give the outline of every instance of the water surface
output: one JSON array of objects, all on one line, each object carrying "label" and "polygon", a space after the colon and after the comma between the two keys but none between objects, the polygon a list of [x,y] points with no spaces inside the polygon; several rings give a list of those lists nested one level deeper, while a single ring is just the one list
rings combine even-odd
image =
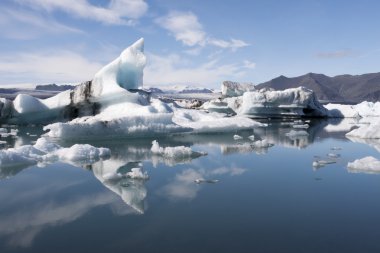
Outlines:
[{"label": "water surface", "polygon": [[[11,168],[1,169],[0,196],[0,252],[272,252],[380,252],[380,235],[378,215],[380,211],[380,175],[367,173],[354,173],[347,169],[347,163],[369,155],[380,158],[376,142],[360,143],[346,139],[343,132],[323,130],[328,122],[312,122],[306,137],[289,138],[285,135],[291,128],[273,120],[270,127],[234,133],[207,135],[191,135],[157,139],[162,146],[190,146],[193,150],[208,152],[208,155],[193,159],[167,159],[152,155],[150,149],[152,140],[93,141],[92,145],[109,147],[113,153],[110,160],[79,166],[61,163],[50,164],[45,167]],[[22,127],[16,138],[7,136],[8,146],[24,145],[35,141],[43,131],[38,127]],[[119,180],[103,180],[104,172],[117,171],[124,174],[135,167],[142,167],[151,177],[146,181],[123,178]],[[313,168],[312,163],[315,159],[327,159],[326,155],[332,152],[340,154],[335,163],[319,168]],[[258,139],[266,139],[275,145],[269,148],[255,148],[247,137],[253,134]],[[194,183],[197,178],[220,180],[216,183]],[[233,134],[243,135],[243,140],[233,140]],[[342,150],[330,150],[337,146]]]}]

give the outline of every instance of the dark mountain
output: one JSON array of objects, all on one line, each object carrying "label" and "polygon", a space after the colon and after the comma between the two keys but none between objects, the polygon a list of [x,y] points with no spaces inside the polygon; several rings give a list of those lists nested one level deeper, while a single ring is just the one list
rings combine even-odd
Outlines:
[{"label": "dark mountain", "polygon": [[341,75],[330,77],[322,74],[308,73],[308,74],[296,77],[290,78],[284,76],[280,76],[267,82],[257,85],[256,88],[272,88],[276,90],[282,90],[302,86],[312,89],[316,94],[319,100],[325,100],[331,102],[357,103],[364,101],[380,101],[380,73],[374,73],[359,75]]},{"label": "dark mountain", "polygon": [[61,85],[51,84],[48,84],[44,85],[37,85],[35,88],[35,90],[44,91],[61,91],[70,90],[74,88],[76,86],[70,85]]}]

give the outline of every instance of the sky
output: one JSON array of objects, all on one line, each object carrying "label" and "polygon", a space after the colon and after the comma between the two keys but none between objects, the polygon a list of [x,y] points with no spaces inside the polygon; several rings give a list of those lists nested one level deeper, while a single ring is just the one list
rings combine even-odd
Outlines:
[{"label": "sky", "polygon": [[141,37],[145,38],[145,51],[148,62],[144,72],[144,86],[155,86],[183,84],[213,88],[218,88],[223,80],[229,80],[242,82],[261,83],[281,75],[291,77],[313,72],[332,76],[342,74],[360,74],[380,71],[380,14],[380,1],[374,0],[349,1],[337,0],[289,0],[285,1],[271,0],[194,0],[190,1],[168,0],[2,0],[0,7],[0,87],[21,86],[33,86],[37,84],[59,83],[77,83],[91,79],[100,68],[118,56],[122,50]]}]

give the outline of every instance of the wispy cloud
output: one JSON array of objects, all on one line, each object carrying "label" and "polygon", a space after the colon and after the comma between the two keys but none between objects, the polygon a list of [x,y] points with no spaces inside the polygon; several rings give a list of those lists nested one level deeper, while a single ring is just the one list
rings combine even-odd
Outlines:
[{"label": "wispy cloud", "polygon": [[230,49],[234,51],[240,48],[250,46],[247,42],[241,41],[243,40],[233,39],[227,40],[214,38],[206,33],[202,25],[199,21],[197,16],[191,12],[181,12],[173,11],[167,15],[156,19],[155,22],[162,27],[170,32],[172,36],[174,36],[176,40],[182,42],[184,45],[192,47],[193,46],[198,46],[202,47],[206,45],[210,45],[226,49]]},{"label": "wispy cloud", "polygon": [[242,77],[256,65],[253,62],[245,61],[238,63],[225,64],[221,63],[216,59],[212,59],[196,66],[189,66],[187,63],[188,61],[177,54],[166,55],[164,56],[153,54],[148,54],[148,64],[145,71],[144,82],[149,85],[175,84],[179,84],[216,85],[222,81],[232,77],[237,78]]},{"label": "wispy cloud", "polygon": [[50,51],[48,50],[44,52],[26,53],[15,54],[4,56],[0,56],[0,73],[2,77],[1,82],[9,84],[12,83],[26,82],[43,83],[49,82],[68,83],[72,83],[90,80],[93,76],[102,66],[101,64],[90,60],[77,53],[66,51]]},{"label": "wispy cloud", "polygon": [[32,39],[42,34],[77,33],[85,33],[78,29],[64,25],[53,20],[47,17],[43,17],[35,13],[30,12],[30,11],[10,9],[4,8],[0,8],[0,25],[1,31],[0,36],[8,38],[17,39]]},{"label": "wispy cloud", "polygon": [[20,3],[35,9],[43,9],[49,12],[58,11],[63,11],[70,15],[80,18],[97,21],[105,24],[118,25],[131,25],[135,24],[136,20],[145,14],[148,9],[148,4],[143,0],[110,0],[108,5],[105,7],[99,6],[92,4],[86,0],[15,0]]},{"label": "wispy cloud", "polygon": [[352,50],[346,49],[342,50],[326,52],[320,52],[316,54],[316,57],[324,59],[333,59],[349,57],[353,55],[353,54]]}]

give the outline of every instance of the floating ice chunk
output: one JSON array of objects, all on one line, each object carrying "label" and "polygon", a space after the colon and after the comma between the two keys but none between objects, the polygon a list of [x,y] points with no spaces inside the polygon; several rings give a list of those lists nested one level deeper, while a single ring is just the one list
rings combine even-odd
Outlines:
[{"label": "floating ice chunk", "polygon": [[76,144],[69,148],[63,148],[58,150],[54,152],[54,155],[57,155],[61,160],[74,161],[72,162],[79,161],[95,161],[100,159],[101,158],[105,158],[110,156],[110,150],[107,148],[97,148],[92,146],[88,144]]},{"label": "floating ice chunk", "polygon": [[356,173],[361,173],[359,172],[368,173],[380,173],[380,160],[377,159],[371,156],[368,156],[361,159],[358,159],[352,162],[349,162],[347,166],[348,170],[348,171]]},{"label": "floating ice chunk", "polygon": [[5,128],[0,128],[0,133],[8,133],[8,130]]},{"label": "floating ice chunk", "polygon": [[332,153],[328,153],[327,156],[333,158],[339,158],[340,156],[340,154]]},{"label": "floating ice chunk", "polygon": [[194,182],[198,184],[203,183],[217,183],[220,181],[216,179],[206,180],[208,179],[199,178],[197,179],[195,179]]},{"label": "floating ice chunk", "polygon": [[180,159],[185,158],[195,158],[200,156],[207,155],[207,153],[203,152],[197,152],[192,150],[191,148],[183,146],[171,147],[166,147],[164,148],[159,146],[159,144],[155,139],[152,143],[152,145],[151,150],[153,154],[160,155],[169,158],[176,158]]},{"label": "floating ice chunk", "polygon": [[300,125],[293,125],[293,128],[301,129],[305,129],[309,128],[309,125],[307,124],[304,124]]},{"label": "floating ice chunk", "polygon": [[331,104],[327,104],[325,107],[329,110],[329,116],[332,117],[356,118],[361,117],[379,117],[380,115],[380,102],[376,102],[376,103],[364,101],[362,103],[354,105]]},{"label": "floating ice chunk", "polygon": [[51,142],[50,142],[45,138],[42,137],[42,138],[37,139],[36,144],[35,142],[34,147],[42,151],[47,153],[55,151],[61,148],[58,144]]},{"label": "floating ice chunk", "polygon": [[255,136],[254,135],[250,135],[248,138],[252,141],[256,140],[255,139]]},{"label": "floating ice chunk", "polygon": [[332,160],[317,160],[312,163],[312,164],[314,168],[318,168],[326,166],[326,165],[336,163],[336,161]]},{"label": "floating ice chunk", "polygon": [[149,177],[146,171],[144,173],[141,168],[137,167],[138,168],[132,168],[131,171],[126,173],[126,176],[133,179],[138,179],[145,180],[149,179]]},{"label": "floating ice chunk", "polygon": [[69,148],[63,148],[58,145],[53,143],[49,143],[46,139],[43,138],[38,140],[35,145],[25,145],[15,148],[11,148],[7,150],[1,150],[0,161],[0,166],[18,166],[21,164],[25,165],[34,164],[38,162],[42,162],[44,163],[57,161],[58,159],[70,162],[85,162],[92,163],[100,159],[107,158],[110,156],[110,151],[106,148],[97,148],[87,144],[76,144]]},{"label": "floating ice chunk", "polygon": [[293,130],[291,130],[291,131],[285,134],[287,136],[293,138],[291,137],[306,136],[310,135],[306,132],[307,131],[301,130],[297,131]]},{"label": "floating ice chunk", "polygon": [[243,139],[243,137],[239,135],[236,134],[233,136],[234,140],[239,140]]},{"label": "floating ice chunk", "polygon": [[24,156],[21,154],[13,151],[7,150],[0,150],[0,168],[9,167],[27,166],[34,165],[38,162],[34,160]]}]

